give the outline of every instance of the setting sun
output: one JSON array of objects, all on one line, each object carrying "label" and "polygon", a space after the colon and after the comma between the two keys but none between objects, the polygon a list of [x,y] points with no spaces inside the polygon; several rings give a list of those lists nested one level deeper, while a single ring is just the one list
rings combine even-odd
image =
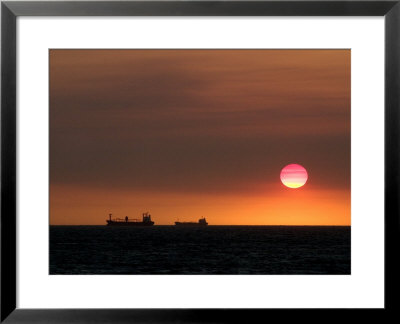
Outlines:
[{"label": "setting sun", "polygon": [[280,174],[280,178],[282,182],[286,187],[293,188],[293,189],[302,187],[306,183],[308,178],[308,174],[305,168],[298,164],[289,164],[282,169]]}]

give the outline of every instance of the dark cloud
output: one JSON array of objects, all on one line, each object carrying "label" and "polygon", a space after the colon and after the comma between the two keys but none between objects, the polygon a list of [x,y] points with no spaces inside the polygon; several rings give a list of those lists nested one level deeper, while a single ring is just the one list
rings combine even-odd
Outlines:
[{"label": "dark cloud", "polygon": [[51,50],[50,57],[50,168],[51,183],[132,190],[187,192],[249,192],[261,185],[273,186],[283,165],[291,163],[299,163],[307,167],[315,188],[328,188],[350,189],[350,52],[346,50],[295,51],[247,50],[236,51],[186,50]]}]

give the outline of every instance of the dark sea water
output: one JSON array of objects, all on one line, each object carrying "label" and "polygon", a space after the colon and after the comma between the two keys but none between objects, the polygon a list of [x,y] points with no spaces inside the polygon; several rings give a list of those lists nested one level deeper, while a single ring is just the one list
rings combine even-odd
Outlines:
[{"label": "dark sea water", "polygon": [[50,274],[350,274],[350,247],[351,231],[349,227],[273,226],[210,226],[203,228],[182,228],[171,226],[158,226],[137,228],[131,227],[127,228],[100,226],[50,226]]}]

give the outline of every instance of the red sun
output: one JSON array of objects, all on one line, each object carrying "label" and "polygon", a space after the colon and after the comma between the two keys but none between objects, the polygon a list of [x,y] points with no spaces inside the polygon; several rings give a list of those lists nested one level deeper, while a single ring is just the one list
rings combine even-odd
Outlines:
[{"label": "red sun", "polygon": [[280,174],[280,178],[283,184],[287,187],[295,189],[304,186],[307,181],[308,177],[308,173],[304,167],[298,164],[289,164],[282,169]]}]

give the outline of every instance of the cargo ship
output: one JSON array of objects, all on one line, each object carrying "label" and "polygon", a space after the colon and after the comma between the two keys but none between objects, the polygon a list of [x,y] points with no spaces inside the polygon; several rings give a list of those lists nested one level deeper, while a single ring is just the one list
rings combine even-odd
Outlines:
[{"label": "cargo ship", "polygon": [[138,219],[129,219],[127,215],[124,219],[118,218],[112,218],[112,214],[109,214],[109,218],[110,219],[106,220],[108,226],[139,226],[137,227],[144,226],[152,226],[155,224],[154,223],[151,219],[151,215],[147,212],[142,214],[142,220]]},{"label": "cargo ship", "polygon": [[207,220],[203,217],[204,218],[199,219],[197,223],[195,222],[178,222],[180,221],[175,222],[175,225],[178,226],[206,226],[209,224],[205,221]]}]

